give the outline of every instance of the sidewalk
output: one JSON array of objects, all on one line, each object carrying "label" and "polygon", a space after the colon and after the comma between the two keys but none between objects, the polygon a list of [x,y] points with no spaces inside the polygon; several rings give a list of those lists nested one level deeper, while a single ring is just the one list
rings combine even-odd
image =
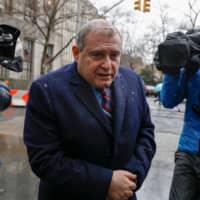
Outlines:
[{"label": "sidewalk", "polygon": [[168,196],[171,182],[172,174],[173,176],[174,160],[174,153],[176,150],[179,137],[179,135],[163,133],[156,133],[157,152],[153,160],[152,165],[146,180],[145,181],[142,187],[137,194],[138,198],[138,200],[168,200]]},{"label": "sidewalk", "polygon": [[154,158],[148,175],[144,183],[139,191],[137,192],[138,200],[168,200],[169,193],[171,181],[173,175],[174,163],[174,154],[177,148],[179,138],[182,127],[184,111],[185,107],[184,103],[173,109],[167,109],[160,105],[158,105],[158,102],[154,103],[154,98],[147,98],[150,105],[152,115],[152,119],[155,125],[155,136],[157,147],[156,153]]}]

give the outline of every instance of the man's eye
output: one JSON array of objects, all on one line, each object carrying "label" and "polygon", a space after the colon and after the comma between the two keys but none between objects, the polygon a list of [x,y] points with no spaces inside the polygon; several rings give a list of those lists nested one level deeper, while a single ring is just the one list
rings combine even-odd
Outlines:
[{"label": "man's eye", "polygon": [[111,55],[112,60],[113,59],[117,59],[120,55],[119,53],[114,53],[112,54]]},{"label": "man's eye", "polygon": [[100,58],[103,57],[103,54],[98,52],[97,53],[93,53],[92,56],[92,57],[96,58]]}]

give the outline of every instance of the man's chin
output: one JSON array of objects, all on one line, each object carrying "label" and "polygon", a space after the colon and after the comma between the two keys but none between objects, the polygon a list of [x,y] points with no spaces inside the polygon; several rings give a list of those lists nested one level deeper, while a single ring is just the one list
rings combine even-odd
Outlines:
[{"label": "man's chin", "polygon": [[97,87],[101,88],[106,87],[110,87],[110,86],[112,83],[112,81],[104,81],[99,83],[98,83]]}]

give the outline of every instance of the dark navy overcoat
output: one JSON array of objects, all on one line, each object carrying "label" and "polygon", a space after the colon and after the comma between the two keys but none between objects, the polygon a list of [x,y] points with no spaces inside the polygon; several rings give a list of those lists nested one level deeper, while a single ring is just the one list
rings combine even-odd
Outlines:
[{"label": "dark navy overcoat", "polygon": [[[39,194],[39,200],[105,200],[112,176],[112,170],[117,169],[125,169],[131,172],[136,173],[138,177],[137,184],[139,188],[143,182],[149,169],[155,151],[154,130],[154,126],[151,121],[149,108],[144,95],[142,82],[138,76],[133,71],[123,67],[120,67],[118,75],[112,85],[113,94],[111,99],[114,103],[112,118],[112,122],[103,112],[98,103],[91,87],[80,76],[77,71],[77,65],[75,63],[65,66],[53,72],[48,73],[32,83],[30,90],[30,94],[25,118],[24,133],[24,140],[27,150],[30,164],[33,171],[40,179]],[[135,195],[132,199],[136,199]]]}]

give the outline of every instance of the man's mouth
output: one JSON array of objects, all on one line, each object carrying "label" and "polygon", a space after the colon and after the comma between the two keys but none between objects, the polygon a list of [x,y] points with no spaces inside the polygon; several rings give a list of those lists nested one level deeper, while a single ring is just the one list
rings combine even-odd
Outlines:
[{"label": "man's mouth", "polygon": [[107,74],[99,73],[98,76],[105,77],[109,77],[113,75],[111,74]]}]

